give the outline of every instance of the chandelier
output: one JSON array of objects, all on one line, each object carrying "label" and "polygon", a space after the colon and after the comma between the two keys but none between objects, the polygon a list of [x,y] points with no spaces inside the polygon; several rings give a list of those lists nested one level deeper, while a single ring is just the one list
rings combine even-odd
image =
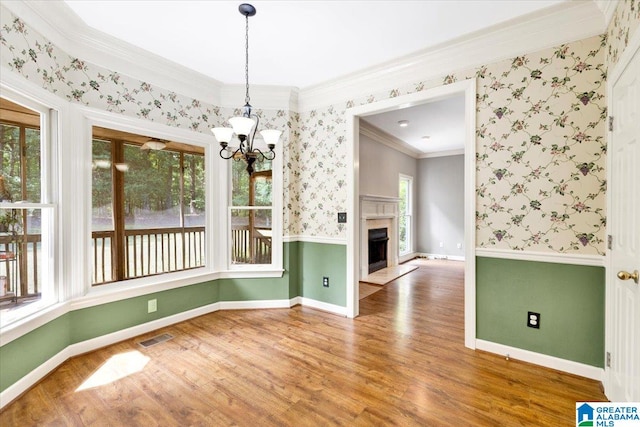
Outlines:
[{"label": "chandelier", "polygon": [[[264,152],[258,148],[255,138],[259,122],[259,116],[252,113],[252,108],[250,104],[249,85],[249,27],[248,22],[250,16],[256,15],[256,8],[250,4],[241,4],[238,11],[245,16],[246,29],[245,34],[245,80],[246,86],[245,104],[242,110],[242,115],[228,120],[232,127],[218,127],[210,129],[221,146],[220,157],[226,160],[233,159],[237,161],[244,160],[247,165],[246,170],[250,176],[254,171],[253,165],[256,161],[273,160],[275,156],[274,148],[281,134],[280,130],[267,129],[259,131],[269,151]],[[239,147],[234,150],[229,145],[235,133],[239,142]]]}]

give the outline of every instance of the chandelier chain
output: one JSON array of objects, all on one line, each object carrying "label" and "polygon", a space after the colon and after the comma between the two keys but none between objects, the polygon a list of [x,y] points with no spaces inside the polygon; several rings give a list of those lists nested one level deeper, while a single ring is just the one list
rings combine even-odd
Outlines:
[{"label": "chandelier chain", "polygon": [[249,86],[249,15],[245,15],[246,21],[245,45],[245,70],[246,88],[245,103],[248,104],[250,103]]}]

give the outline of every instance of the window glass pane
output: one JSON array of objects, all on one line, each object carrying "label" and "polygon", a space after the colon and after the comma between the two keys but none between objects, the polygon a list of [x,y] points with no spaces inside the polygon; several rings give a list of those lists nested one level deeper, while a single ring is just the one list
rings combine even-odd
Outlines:
[{"label": "window glass pane", "polygon": [[112,147],[109,141],[93,140],[92,167],[92,231],[102,231],[113,230],[113,208],[112,163]]},{"label": "window glass pane", "polygon": [[205,226],[205,177],[204,156],[189,154],[184,154],[184,223],[185,227],[196,226]]},{"label": "window glass pane", "polygon": [[399,218],[399,250],[400,254],[408,253],[411,249],[410,237],[411,233],[411,211],[410,213],[411,205],[411,180],[406,178],[401,178],[399,182],[399,209],[400,213]]},{"label": "window glass pane", "polygon": [[167,141],[167,147],[163,150],[142,149],[142,143],[147,137],[104,128],[94,128],[93,161],[94,172],[93,187],[93,227],[92,231],[93,253],[93,283],[98,284],[177,271],[205,266],[205,184],[204,155],[199,153],[201,148]]},{"label": "window glass pane", "polygon": [[124,216],[126,229],[143,229],[163,227],[181,227],[180,216],[180,173],[179,154],[174,152],[154,150],[141,150],[139,146],[126,144],[124,148],[124,163],[128,169],[117,172],[124,174]]},{"label": "window glass pane", "polygon": [[17,201],[22,200],[21,182],[22,184],[21,173],[20,150],[20,128],[16,126],[0,124],[0,152],[2,155],[0,165],[0,201]]},{"label": "window glass pane", "polygon": [[7,208],[0,208],[0,312],[18,309],[29,303],[40,300],[43,292],[43,268],[46,264],[43,258],[41,223],[42,212],[40,208],[19,209]]},{"label": "window glass pane", "polygon": [[235,264],[270,264],[272,255],[271,247],[272,233],[271,225],[272,221],[272,213],[271,209],[241,209],[231,209],[232,236],[231,237],[231,261]]},{"label": "window glass pane", "polygon": [[[250,177],[246,170],[246,163],[242,160],[238,161],[231,161],[232,165],[232,206],[271,206],[272,202],[271,187],[271,176],[269,172],[272,168],[272,162],[268,160],[255,162],[254,165],[253,181]],[[253,184],[254,198],[252,203],[250,185]],[[265,182],[265,176],[268,176],[268,182]],[[257,182],[262,181],[262,183]]]},{"label": "window glass pane", "polygon": [[40,160],[40,130],[27,128],[25,131],[25,149],[26,155],[25,159],[26,171],[26,201],[39,203],[41,200],[41,183]]}]

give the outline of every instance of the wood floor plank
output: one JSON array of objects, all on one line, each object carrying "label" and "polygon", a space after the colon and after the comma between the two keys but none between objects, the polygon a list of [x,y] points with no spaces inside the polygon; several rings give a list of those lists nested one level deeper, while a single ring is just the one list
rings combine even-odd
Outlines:
[{"label": "wood floor plank", "polygon": [[[575,401],[606,401],[599,382],[464,347],[464,264],[450,261],[417,261],[418,269],[385,285],[382,289],[360,300],[360,317],[354,320],[299,306],[289,309],[221,311],[202,316],[71,359],[0,413],[0,426],[121,426],[315,426],[320,425],[379,426],[554,426],[575,424]],[[174,338],[146,349],[139,342],[162,333],[171,334]],[[140,365],[130,373],[126,356]],[[113,377],[104,383],[96,382],[102,376]]]}]

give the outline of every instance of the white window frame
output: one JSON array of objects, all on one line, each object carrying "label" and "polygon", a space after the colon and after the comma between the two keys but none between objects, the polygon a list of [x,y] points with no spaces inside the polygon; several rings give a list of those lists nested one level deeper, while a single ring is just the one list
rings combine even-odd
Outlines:
[{"label": "white window frame", "polygon": [[[400,225],[398,228],[398,241],[399,255],[402,256],[407,255],[413,252],[413,203],[413,177],[405,174],[399,174],[399,186],[403,181],[407,181],[406,207],[406,211],[404,215],[407,219],[407,225],[406,236],[407,242],[405,251],[400,251],[401,244],[400,243]],[[402,215],[401,211],[398,215]]]},{"label": "white window frame", "polygon": [[282,143],[278,143],[274,150],[276,155],[272,162],[272,206],[256,206],[255,209],[271,209],[272,216],[272,237],[271,241],[272,249],[271,264],[231,264],[231,213],[233,209],[248,209],[244,206],[232,206],[232,197],[231,162],[236,160],[219,159],[224,163],[223,168],[227,183],[224,188],[227,188],[225,216],[226,231],[225,235],[224,248],[220,248],[220,253],[224,255],[223,259],[227,262],[223,268],[228,272],[238,272],[263,274],[263,277],[280,277],[284,270],[282,261],[283,249],[283,180]]},{"label": "white window frame", "polygon": [[13,85],[3,81],[0,85],[0,96],[39,113],[40,119],[41,198],[39,202],[0,203],[3,208],[26,209],[34,208],[42,210],[41,249],[41,256],[39,260],[42,270],[42,279],[40,283],[41,295],[40,299],[0,315],[0,334],[16,328],[38,313],[58,303],[63,296],[63,292],[60,287],[61,280],[59,255],[61,246],[60,241],[58,219],[58,184],[59,180],[58,155],[58,143],[61,139],[61,111],[63,107],[58,100],[27,87],[23,89],[20,85]]}]

